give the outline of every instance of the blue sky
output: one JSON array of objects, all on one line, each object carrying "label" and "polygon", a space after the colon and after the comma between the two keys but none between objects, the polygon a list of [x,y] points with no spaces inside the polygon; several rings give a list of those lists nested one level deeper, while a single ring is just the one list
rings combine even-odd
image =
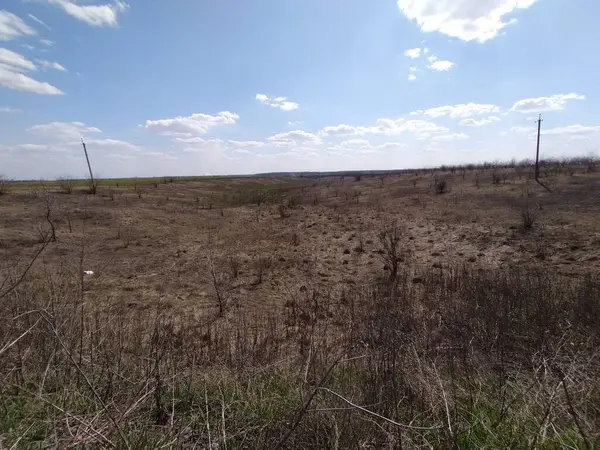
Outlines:
[{"label": "blue sky", "polygon": [[600,142],[599,74],[600,64],[596,46],[600,39],[598,2],[591,0],[217,0],[190,1],[176,0],[2,0],[0,7],[0,174],[10,178],[84,177],[87,171],[79,140],[86,140],[95,172],[104,177],[256,173],[272,171],[386,169],[529,157],[534,153],[534,121],[538,113],[544,114],[542,150],[546,156],[579,155],[596,151]]}]

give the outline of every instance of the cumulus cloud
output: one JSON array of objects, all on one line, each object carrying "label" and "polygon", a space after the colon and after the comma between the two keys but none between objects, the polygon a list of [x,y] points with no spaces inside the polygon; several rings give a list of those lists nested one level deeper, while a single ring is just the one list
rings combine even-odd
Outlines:
[{"label": "cumulus cloud", "polygon": [[428,65],[429,68],[433,70],[440,71],[448,71],[455,65],[453,62],[446,60],[436,60]]},{"label": "cumulus cloud", "polygon": [[548,129],[543,131],[542,135],[550,135],[573,136],[587,136],[594,133],[600,131],[600,126],[587,126],[579,124],[574,124],[567,126],[559,127]]},{"label": "cumulus cloud", "polygon": [[37,70],[35,64],[26,58],[19,54],[4,48],[0,48],[0,86],[10,89],[23,91],[46,95],[60,95],[64,93],[57,88],[47,83],[38,81],[24,74],[24,72]]},{"label": "cumulus cloud", "polygon": [[487,118],[478,119],[470,118],[464,119],[459,122],[459,125],[464,126],[474,127],[478,127],[486,125],[492,123],[497,122],[501,120],[499,117],[495,116],[491,116]]},{"label": "cumulus cloud", "polygon": [[396,142],[392,142],[380,144],[374,144],[367,140],[363,139],[351,139],[329,147],[328,146],[327,151],[333,154],[343,155],[347,155],[351,154],[355,155],[366,154],[373,154],[396,151],[405,149],[405,144]]},{"label": "cumulus cloud", "polygon": [[417,79],[416,75],[415,75],[412,73],[411,72],[408,76],[408,80],[411,81],[415,81]]},{"label": "cumulus cloud", "polygon": [[466,140],[470,138],[467,134],[463,133],[452,133],[448,134],[443,134],[435,136],[434,136],[430,139],[435,142],[451,141],[462,140]]},{"label": "cumulus cloud", "polygon": [[211,129],[218,126],[235,124],[239,118],[237,114],[227,111],[223,111],[214,115],[198,113],[185,117],[181,116],[173,118],[154,120],[147,120],[144,126],[147,130],[159,133],[165,135],[175,135],[179,134],[188,135],[198,135],[205,134]]},{"label": "cumulus cloud", "polygon": [[500,107],[492,104],[487,104],[467,103],[469,104],[448,105],[412,112],[411,115],[424,115],[435,118],[446,116],[453,118],[467,118],[484,114],[497,113],[500,111]]},{"label": "cumulus cloud", "polygon": [[404,55],[412,59],[414,59],[418,58],[421,54],[421,48],[414,48],[412,49],[407,49],[404,53]]},{"label": "cumulus cloud", "polygon": [[407,18],[416,22],[423,32],[437,32],[466,41],[477,41],[482,43],[494,38],[508,25],[515,20],[506,19],[519,9],[525,9],[530,7],[534,4],[535,0],[406,0],[397,0],[398,8]]},{"label": "cumulus cloud", "polygon": [[327,126],[323,128],[319,131],[319,135],[324,136],[356,136],[374,132],[371,127],[355,126],[344,124],[340,124],[333,126]]},{"label": "cumulus cloud", "polygon": [[527,113],[540,112],[555,111],[564,109],[569,100],[584,100],[586,96],[574,93],[568,94],[559,94],[547,97],[529,98],[520,100],[515,103],[511,109],[511,111],[516,112]]},{"label": "cumulus cloud", "polygon": [[66,13],[73,17],[90,25],[101,27],[105,26],[110,27],[118,27],[118,15],[126,11],[129,7],[129,5],[120,0],[116,0],[113,4],[83,5],[76,3],[72,0],[46,0],[50,3],[55,4],[62,8]]},{"label": "cumulus cloud", "polygon": [[32,36],[37,34],[36,30],[32,28],[16,15],[5,10],[0,10],[0,41],[8,41],[23,36]]},{"label": "cumulus cloud", "polygon": [[318,135],[301,130],[296,130],[288,132],[276,134],[266,139],[272,144],[278,146],[310,146],[319,145],[323,142]]},{"label": "cumulus cloud", "polygon": [[261,103],[269,106],[274,107],[286,112],[294,111],[299,107],[298,103],[288,101],[286,97],[270,97],[264,94],[256,94],[255,99]]},{"label": "cumulus cloud", "polygon": [[92,133],[99,133],[102,131],[95,127],[90,127],[81,122],[76,121],[74,122],[54,122],[32,126],[27,131],[51,140],[64,141],[76,141],[83,137],[87,136]]},{"label": "cumulus cloud", "polygon": [[431,122],[423,120],[406,120],[402,118],[397,119],[381,118],[377,120],[375,125],[367,127],[363,126],[355,126],[344,124],[324,127],[319,131],[319,135],[324,136],[335,136],[339,137],[346,136],[360,136],[368,134],[392,136],[397,136],[405,133],[412,134],[418,138],[422,138],[439,133],[447,133],[449,129]]},{"label": "cumulus cloud", "polygon": [[245,149],[247,150],[252,149],[256,149],[261,148],[265,146],[265,143],[260,141],[244,141],[230,140],[226,142],[233,147],[237,149]]}]

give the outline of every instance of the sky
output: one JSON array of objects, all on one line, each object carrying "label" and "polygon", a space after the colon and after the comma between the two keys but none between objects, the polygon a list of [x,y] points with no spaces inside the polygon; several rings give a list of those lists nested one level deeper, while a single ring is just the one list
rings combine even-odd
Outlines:
[{"label": "sky", "polygon": [[600,3],[595,0],[54,0],[0,0],[0,174],[11,179],[86,177],[87,167],[80,140],[85,140],[94,172],[99,177],[238,174],[290,171],[401,169],[534,157],[536,120],[542,114],[542,157],[579,156],[597,152],[600,142],[600,59],[598,55]]}]

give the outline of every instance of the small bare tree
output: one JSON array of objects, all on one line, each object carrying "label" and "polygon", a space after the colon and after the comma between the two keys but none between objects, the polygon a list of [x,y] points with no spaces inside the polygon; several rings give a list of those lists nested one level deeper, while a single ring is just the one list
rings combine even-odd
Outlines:
[{"label": "small bare tree", "polygon": [[397,276],[398,272],[400,257],[400,253],[401,229],[397,223],[398,222],[393,222],[379,233],[379,238],[382,248],[380,254],[381,258],[384,263],[390,270],[390,280],[395,280]]},{"label": "small bare tree", "polygon": [[10,190],[10,184],[8,180],[6,179],[0,174],[0,196],[8,194]]},{"label": "small bare tree", "polygon": [[268,256],[260,256],[255,259],[254,263],[254,267],[256,271],[257,278],[255,284],[258,285],[262,283],[264,276],[266,272],[272,265],[272,259]]},{"label": "small bare tree", "polygon": [[226,291],[224,284],[223,274],[218,270],[215,263],[212,249],[208,249],[207,260],[211,279],[211,283],[215,292],[217,299],[219,311],[219,316],[223,316],[227,306],[227,302]]},{"label": "small bare tree", "polygon": [[67,194],[72,194],[74,189],[74,184],[75,184],[73,179],[69,177],[62,177],[58,179],[58,184],[62,193]]},{"label": "small bare tree", "polygon": [[444,194],[449,191],[448,190],[448,183],[446,179],[444,178],[438,178],[440,179],[435,179],[434,184],[435,189],[435,193],[439,195]]},{"label": "small bare tree", "polygon": [[519,208],[519,213],[521,218],[521,222],[524,229],[528,230],[533,228],[535,224],[541,215],[541,206],[538,204],[532,205],[529,203],[523,203]]},{"label": "small bare tree", "polygon": [[55,226],[51,218],[52,208],[52,200],[50,196],[51,195],[46,195],[45,199],[46,211],[46,217],[45,215],[46,220],[49,224],[51,229],[51,239],[52,241],[56,241],[56,231]]}]

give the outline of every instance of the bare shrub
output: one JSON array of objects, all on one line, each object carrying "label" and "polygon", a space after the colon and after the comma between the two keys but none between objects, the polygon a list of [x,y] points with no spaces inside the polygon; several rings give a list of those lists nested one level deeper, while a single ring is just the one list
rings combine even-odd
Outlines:
[{"label": "bare shrub", "polygon": [[395,280],[397,277],[400,259],[400,244],[402,236],[402,230],[396,222],[393,222],[379,233],[379,240],[382,247],[379,254],[382,260],[389,270],[390,272],[389,276],[391,280]]},{"label": "bare shrub", "polygon": [[94,177],[93,181],[90,177],[87,177],[86,180],[87,187],[88,189],[88,193],[91,195],[96,195],[98,187],[99,182],[99,178]]},{"label": "bare shrub", "polygon": [[286,206],[284,203],[281,203],[277,205],[277,210],[279,214],[279,217],[282,218],[282,219],[287,217]]},{"label": "bare shrub", "polygon": [[449,190],[448,183],[446,179],[444,178],[439,178],[434,181],[434,183],[435,193],[439,195],[447,193]]},{"label": "bare shrub", "polygon": [[255,284],[258,285],[262,283],[264,276],[268,270],[272,267],[272,259],[268,256],[262,255],[264,256],[259,256],[255,258],[253,265],[256,273],[256,279]]},{"label": "bare shrub", "polygon": [[501,179],[501,175],[496,172],[493,172],[492,175],[492,184],[493,184],[497,185],[501,183],[502,177]]},{"label": "bare shrub", "polygon": [[222,272],[217,268],[212,249],[210,247],[207,256],[208,267],[210,276],[210,280],[216,296],[218,305],[219,315],[222,317],[228,304],[227,290],[225,284],[225,280]]},{"label": "bare shrub", "polygon": [[300,241],[298,233],[294,231],[292,234],[291,239],[291,245],[296,246],[300,245]]},{"label": "bare shrub", "polygon": [[0,176],[0,195],[5,195],[9,193],[11,189],[11,185],[10,182],[1,175]]},{"label": "bare shrub", "polygon": [[239,274],[239,270],[241,265],[241,261],[240,260],[239,255],[235,254],[236,255],[229,256],[227,262],[228,260],[229,271],[230,269],[230,274],[233,279],[237,278]]},{"label": "bare shrub", "polygon": [[524,203],[518,207],[519,213],[521,219],[521,223],[524,229],[532,229],[540,217],[542,210],[539,204],[532,205],[532,204],[528,202]]},{"label": "bare shrub", "polygon": [[58,184],[61,192],[65,194],[72,194],[74,189],[75,183],[73,179],[69,177],[63,177],[58,179]]}]

